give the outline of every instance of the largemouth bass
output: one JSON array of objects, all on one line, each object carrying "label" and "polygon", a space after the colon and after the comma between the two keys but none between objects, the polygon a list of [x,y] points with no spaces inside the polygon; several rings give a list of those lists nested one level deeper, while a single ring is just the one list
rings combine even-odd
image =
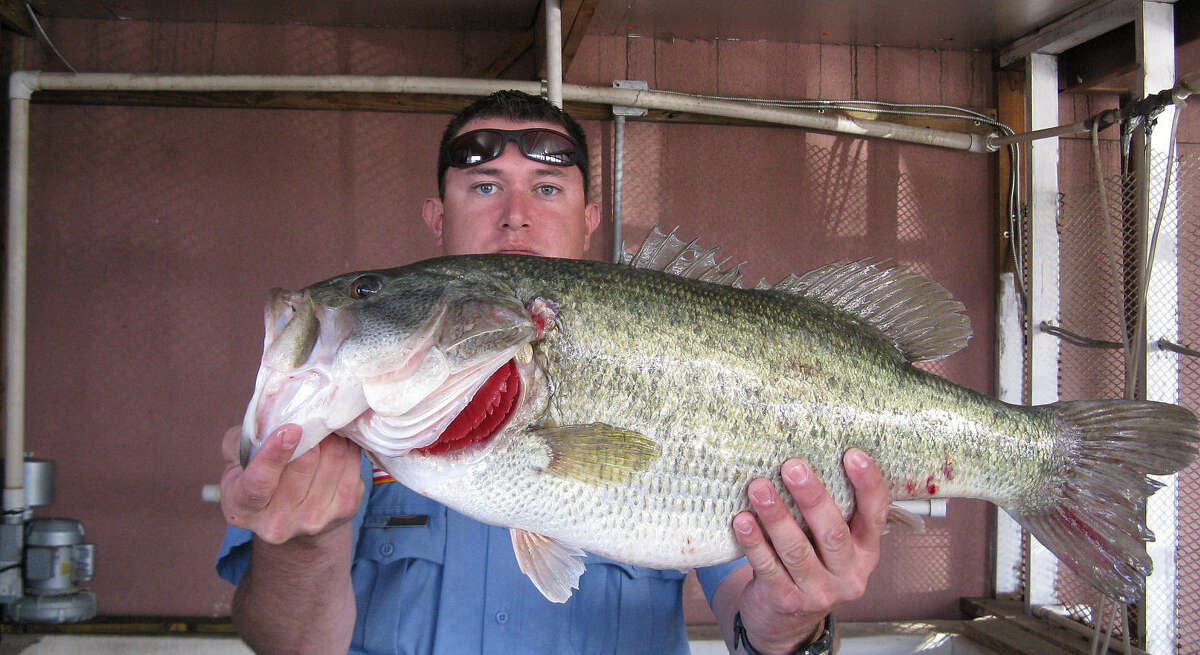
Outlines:
[{"label": "largemouth bass", "polygon": [[297,422],[304,430],[297,457],[332,432],[349,437],[400,483],[482,522],[509,527],[519,566],[550,601],[564,602],[581,575],[583,550],[644,567],[686,569],[729,561],[741,555],[729,521],[749,505],[744,490],[754,477],[768,477],[788,501],[778,467],[791,456],[805,458],[848,518],[853,513],[853,491],[840,465],[844,451],[854,446],[872,455],[886,478],[893,500],[951,497],[981,498],[1002,507],[1075,571],[1106,594],[1128,602],[1138,598],[1151,565],[1143,543],[1154,538],[1140,520],[1139,505],[1159,486],[1146,475],[1174,473],[1193,460],[1199,435],[1195,416],[1180,406],[1110,399],[1030,407],[1006,404],[913,367],[911,362],[941,358],[965,346],[971,330],[961,307],[942,286],[896,266],[870,262],[836,263],[767,288],[743,289],[736,269],[721,271],[712,253],[655,231],[630,265],[506,255],[449,256],[394,269],[345,274],[296,292],[276,291],[267,306],[264,356],[243,429],[243,462],[278,425]]}]

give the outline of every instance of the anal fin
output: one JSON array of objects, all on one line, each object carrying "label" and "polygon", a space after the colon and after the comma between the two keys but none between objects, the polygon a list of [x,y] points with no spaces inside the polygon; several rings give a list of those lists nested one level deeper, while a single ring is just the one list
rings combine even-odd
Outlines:
[{"label": "anal fin", "polygon": [[571,597],[573,589],[578,589],[579,579],[586,568],[582,561],[585,554],[582,550],[565,544],[550,537],[512,527],[510,531],[514,550],[520,570],[528,576],[538,590],[551,602],[564,603]]}]

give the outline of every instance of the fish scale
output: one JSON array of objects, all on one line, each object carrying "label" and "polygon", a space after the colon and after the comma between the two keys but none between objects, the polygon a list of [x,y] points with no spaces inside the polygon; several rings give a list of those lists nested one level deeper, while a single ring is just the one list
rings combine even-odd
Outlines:
[{"label": "fish scale", "polygon": [[[308,394],[324,402],[294,416],[266,415],[280,407],[256,391],[245,424],[270,429],[287,420],[304,424],[304,444],[335,430],[362,444],[396,480],[475,519],[511,528],[516,560],[547,599],[561,603],[581,575],[583,550],[635,565],[684,570],[740,557],[729,521],[749,505],[744,491],[754,477],[770,479],[800,523],[804,523],[780,478],[780,465],[792,456],[806,459],[847,518],[854,512],[853,491],[841,467],[846,449],[861,448],[878,463],[893,500],[938,497],[977,497],[1000,505],[1102,592],[1127,600],[1139,594],[1150,566],[1141,543],[1149,537],[1136,508],[1155,488],[1145,475],[1172,473],[1193,460],[1199,435],[1195,417],[1181,407],[1141,401],[1088,401],[1033,407],[1008,405],[911,366],[911,362],[945,356],[965,345],[970,330],[959,306],[942,287],[896,266],[867,262],[839,263],[784,280],[776,289],[747,290],[624,265],[518,256],[479,255],[431,260],[396,269],[344,275],[306,289],[290,320],[345,338],[330,362],[304,351],[305,339],[276,345],[259,376],[271,390],[311,369],[325,374],[337,391]],[[499,432],[469,445],[429,455],[417,451],[440,439],[439,421],[496,404],[476,396],[484,380],[511,361],[520,380],[520,395]],[[440,388],[429,372],[422,381],[430,395],[386,420],[335,425],[327,417],[387,411],[360,404],[352,361],[371,371],[390,362],[447,376]],[[662,248],[688,251],[663,237],[644,260],[671,265]],[[419,368],[416,358],[449,351],[448,368]],[[733,282],[738,275],[705,264],[690,274]],[[379,289],[368,298],[346,301],[347,288]],[[297,333],[269,323],[266,352],[274,335]],[[248,432],[246,453],[266,435]],[[404,384],[403,376],[391,375],[373,384]],[[275,306],[267,314],[281,322],[289,313]],[[269,369],[305,358],[297,370]],[[402,397],[377,387],[369,397]]]}]

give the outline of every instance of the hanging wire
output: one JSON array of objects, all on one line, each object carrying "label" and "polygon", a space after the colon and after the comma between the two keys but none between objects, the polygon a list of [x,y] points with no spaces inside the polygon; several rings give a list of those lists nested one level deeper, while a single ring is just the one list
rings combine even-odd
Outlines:
[{"label": "hanging wire", "polygon": [[[1177,132],[1179,117],[1186,102],[1179,98],[1174,104],[1165,174],[1162,193],[1150,241],[1148,245],[1147,254],[1141,273],[1136,307],[1137,313],[1130,359],[1137,372],[1133,375],[1127,376],[1125,394],[1125,398],[1133,398],[1136,390],[1136,382],[1140,375],[1146,346],[1145,339],[1141,336],[1145,326],[1147,307],[1147,297],[1158,240],[1167,203],[1173,168],[1173,162],[1177,141]],[[1145,148],[1149,148],[1150,140],[1148,135],[1150,124],[1146,123],[1147,136]],[[1148,169],[1151,162],[1147,161]]]},{"label": "hanging wire", "polygon": [[42,39],[63,64],[73,73],[79,72],[66,60],[53,43],[48,35],[43,28],[30,4],[26,2],[25,7],[38,33]]}]

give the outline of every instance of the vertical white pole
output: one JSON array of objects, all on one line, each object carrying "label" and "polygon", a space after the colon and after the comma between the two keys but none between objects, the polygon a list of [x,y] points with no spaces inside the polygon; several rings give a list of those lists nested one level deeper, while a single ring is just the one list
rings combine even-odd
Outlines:
[{"label": "vertical white pole", "polygon": [[[1172,179],[1154,251],[1147,288],[1145,333],[1134,337],[1143,340],[1146,399],[1174,403],[1178,402],[1179,355],[1156,347],[1159,338],[1178,343],[1178,236],[1177,179]],[[1176,630],[1176,549],[1177,491],[1176,476],[1155,476],[1165,486],[1150,498],[1147,504],[1147,524],[1157,538],[1146,547],[1154,563],[1154,571],[1147,581],[1145,612],[1146,650],[1153,655],[1169,655],[1175,652]],[[1143,1],[1139,9],[1135,26],[1138,60],[1142,67],[1135,96],[1139,98],[1175,86],[1175,49],[1173,5],[1167,2]],[[1155,162],[1165,162],[1170,144],[1170,129],[1175,108],[1170,106],[1160,114],[1148,140],[1142,139],[1134,155],[1139,158],[1138,175],[1138,212],[1142,237],[1147,245],[1142,252],[1149,253],[1159,209],[1163,199],[1163,185],[1168,180],[1155,169]]]},{"label": "vertical white pole", "polygon": [[[1000,275],[1000,287],[997,299],[997,390],[999,399],[1010,404],[1021,404],[1024,374],[1024,357],[1022,320],[1014,273],[1007,272]],[[994,588],[997,594],[1011,594],[1020,592],[1021,540],[1022,529],[1019,524],[1002,510],[996,509],[996,520]]]},{"label": "vertical white pole", "polygon": [[[1043,322],[1057,322],[1059,311],[1059,249],[1056,223],[1059,206],[1058,166],[1059,156],[1058,137],[1035,140],[1030,145],[1030,191],[1031,242],[1029,250],[1032,268],[1029,284],[1031,332],[1031,401],[1034,406],[1058,401],[1058,376],[1059,340],[1039,329]],[[1059,122],[1057,61],[1056,56],[1034,53],[1027,58],[1029,130],[1037,130],[1057,126]],[[1043,546],[1031,538],[1029,594],[1029,603],[1036,605],[1057,603],[1056,585],[1058,565],[1057,559]]]},{"label": "vertical white pole", "polygon": [[561,8],[559,0],[544,0],[545,5],[546,41],[547,87],[548,100],[557,107],[561,108],[563,104],[562,97],[562,39]]},{"label": "vertical white pole", "polygon": [[27,183],[29,95],[10,98],[10,126],[8,188],[7,256],[4,327],[5,339],[5,481],[3,504],[5,522],[22,522],[25,507],[24,478],[24,456],[26,319],[27,241]]}]

